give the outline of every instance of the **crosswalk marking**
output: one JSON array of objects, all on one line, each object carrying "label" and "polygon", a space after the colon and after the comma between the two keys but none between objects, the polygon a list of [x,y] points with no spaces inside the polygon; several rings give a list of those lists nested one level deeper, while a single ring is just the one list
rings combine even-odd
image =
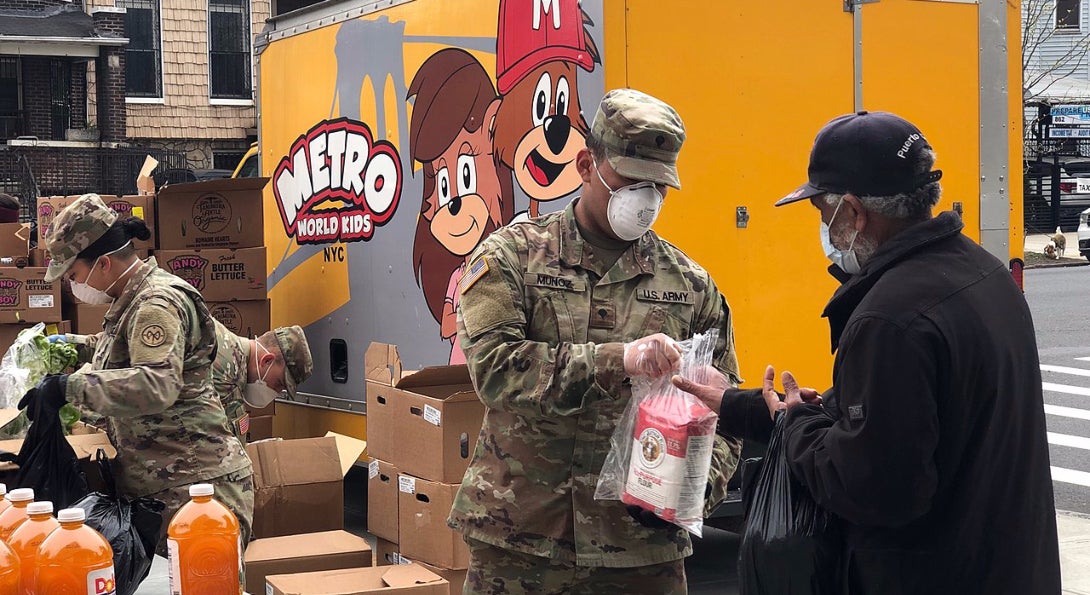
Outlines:
[{"label": "crosswalk marking", "polygon": [[1090,396],[1090,388],[1080,387],[1053,383],[1043,382],[1042,387],[1044,391],[1049,391],[1084,396]]},{"label": "crosswalk marking", "polygon": [[1079,419],[1090,420],[1090,410],[1045,404],[1044,409],[1046,414]]},{"label": "crosswalk marking", "polygon": [[1078,358],[1074,358],[1078,361],[1090,361],[1090,357],[1080,357]]},{"label": "crosswalk marking", "polygon": [[1040,369],[1044,372],[1053,372],[1085,377],[1090,377],[1090,370],[1078,368],[1074,368],[1041,364]]},{"label": "crosswalk marking", "polygon": [[1060,446],[1064,446],[1090,450],[1090,438],[1050,432],[1047,432],[1047,437],[1048,443]]},{"label": "crosswalk marking", "polygon": [[1068,483],[1084,486],[1090,486],[1090,473],[1063,468],[1054,467],[1050,467],[1052,479],[1059,482]]}]

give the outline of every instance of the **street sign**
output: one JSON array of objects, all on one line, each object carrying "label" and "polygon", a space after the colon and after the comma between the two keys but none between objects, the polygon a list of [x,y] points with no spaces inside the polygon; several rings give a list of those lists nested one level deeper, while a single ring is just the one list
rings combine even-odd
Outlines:
[{"label": "street sign", "polygon": [[1086,138],[1090,139],[1090,128],[1063,128],[1049,127],[1049,138]]},{"label": "street sign", "polygon": [[1057,125],[1073,125],[1090,124],[1090,114],[1083,114],[1079,115],[1054,115],[1052,119],[1052,124]]},{"label": "street sign", "polygon": [[1077,178],[1076,183],[1076,193],[1082,194],[1083,193],[1090,193],[1090,178]]},{"label": "street sign", "polygon": [[1090,105],[1057,105],[1051,107],[1050,112],[1051,116],[1061,116],[1079,119],[1090,122]]}]

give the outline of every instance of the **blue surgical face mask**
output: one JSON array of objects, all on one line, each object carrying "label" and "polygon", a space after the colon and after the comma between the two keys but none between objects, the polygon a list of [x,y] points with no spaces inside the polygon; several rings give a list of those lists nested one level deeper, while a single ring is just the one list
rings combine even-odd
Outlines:
[{"label": "blue surgical face mask", "polygon": [[820,237],[824,252],[829,260],[850,275],[859,274],[861,267],[853,247],[860,231],[855,230],[848,248],[844,250],[837,249],[832,242],[830,234],[830,228],[843,202],[842,196],[829,223],[820,222]]}]

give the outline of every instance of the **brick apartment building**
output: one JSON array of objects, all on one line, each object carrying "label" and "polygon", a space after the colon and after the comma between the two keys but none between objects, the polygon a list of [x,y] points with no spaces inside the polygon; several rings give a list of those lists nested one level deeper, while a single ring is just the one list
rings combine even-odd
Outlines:
[{"label": "brick apartment building", "polygon": [[38,194],[123,193],[134,191],[133,181],[145,154],[152,154],[161,160],[159,173],[210,168],[232,169],[256,136],[252,39],[270,13],[268,0],[0,0],[0,191],[25,196],[28,203]]}]

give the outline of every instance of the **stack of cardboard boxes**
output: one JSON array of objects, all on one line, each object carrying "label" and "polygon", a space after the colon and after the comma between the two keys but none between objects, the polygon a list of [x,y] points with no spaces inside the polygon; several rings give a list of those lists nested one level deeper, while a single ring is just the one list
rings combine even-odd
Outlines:
[{"label": "stack of cardboard boxes", "polygon": [[466,366],[441,366],[426,368],[414,373],[403,373],[396,347],[374,342],[366,351],[368,439],[370,457],[368,492],[368,530],[377,537],[376,562],[382,564],[416,563],[445,578],[450,584],[452,594],[461,592],[469,562],[469,551],[461,535],[450,529],[446,521],[479,436],[484,408],[474,391]]},{"label": "stack of cardboard boxes", "polygon": [[343,477],[362,454],[367,443],[329,432],[326,437],[292,440],[270,440],[250,444],[246,447],[254,467],[255,505],[253,528],[256,539],[245,550],[246,592],[254,594],[292,595],[309,594],[363,594],[390,590],[415,595],[446,595],[450,586],[446,580],[419,565],[374,567],[372,552],[367,540],[344,531]]},{"label": "stack of cardboard boxes", "polygon": [[[217,180],[199,183],[166,186],[158,194],[158,246],[154,253],[159,266],[189,282],[200,291],[212,315],[236,335],[253,338],[270,330],[270,306],[267,297],[267,256],[264,240],[262,194],[267,178]],[[255,441],[271,437],[275,402],[260,410],[246,407],[249,415],[248,440]]]},{"label": "stack of cardboard boxes", "polygon": [[38,266],[27,266],[30,260],[29,240],[31,231],[29,224],[7,223],[0,225],[0,358],[7,351],[20,331],[40,322],[47,325],[46,334],[67,333],[70,327],[63,317],[61,307],[61,291],[59,282],[49,283],[44,282],[45,268]]}]

